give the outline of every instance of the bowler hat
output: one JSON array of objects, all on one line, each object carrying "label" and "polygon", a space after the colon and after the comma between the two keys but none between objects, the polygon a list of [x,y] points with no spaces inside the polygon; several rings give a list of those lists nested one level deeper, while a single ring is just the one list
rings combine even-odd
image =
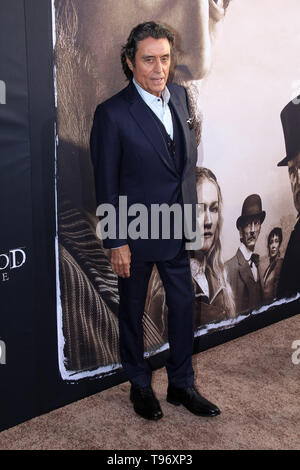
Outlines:
[{"label": "bowler hat", "polygon": [[240,218],[239,216],[236,222],[236,225],[238,229],[242,226],[244,221],[250,218],[255,217],[259,217],[262,224],[263,220],[264,221],[266,213],[262,209],[262,204],[260,196],[256,194],[252,194],[247,197],[244,201],[242,208],[242,212]]},{"label": "bowler hat", "polygon": [[293,159],[300,151],[300,95],[291,101],[285,106],[280,115],[284,134],[286,150],[286,157],[277,164],[277,166],[287,166],[289,160]]}]

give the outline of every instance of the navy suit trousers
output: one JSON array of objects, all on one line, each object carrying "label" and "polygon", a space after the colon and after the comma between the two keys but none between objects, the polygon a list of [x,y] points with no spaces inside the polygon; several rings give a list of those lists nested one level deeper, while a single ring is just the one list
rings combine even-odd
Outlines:
[{"label": "navy suit trousers", "polygon": [[170,352],[166,365],[169,383],[177,387],[185,387],[193,385],[194,377],[192,362],[194,323],[194,290],[191,277],[189,257],[183,245],[176,257],[171,260],[154,262],[150,261],[140,261],[132,259],[129,278],[119,278],[119,293],[120,297],[119,312],[120,351],[122,365],[133,387],[143,387],[151,385],[151,370],[144,358],[143,326],[142,322],[149,280],[155,263],[159,272],[166,294],[166,302],[168,309],[168,337]]}]

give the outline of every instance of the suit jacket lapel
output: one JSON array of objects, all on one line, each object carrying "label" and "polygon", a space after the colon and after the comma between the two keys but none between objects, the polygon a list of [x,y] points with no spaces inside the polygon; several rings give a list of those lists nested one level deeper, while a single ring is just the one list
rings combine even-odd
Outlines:
[{"label": "suit jacket lapel", "polygon": [[183,177],[186,167],[188,151],[187,148],[187,144],[189,136],[188,134],[189,130],[186,122],[184,117],[185,113],[182,105],[179,99],[177,99],[177,96],[173,94],[172,92],[170,102],[171,100],[171,105],[173,105],[174,112],[175,112],[180,124],[184,141],[184,156]]},{"label": "suit jacket lapel", "polygon": [[152,112],[148,106],[144,102],[138,93],[133,83],[129,84],[129,97],[131,102],[130,107],[130,112],[143,132],[146,137],[152,145],[164,163],[171,171],[177,175],[177,171],[171,158],[163,136],[156,121],[152,116]]}]

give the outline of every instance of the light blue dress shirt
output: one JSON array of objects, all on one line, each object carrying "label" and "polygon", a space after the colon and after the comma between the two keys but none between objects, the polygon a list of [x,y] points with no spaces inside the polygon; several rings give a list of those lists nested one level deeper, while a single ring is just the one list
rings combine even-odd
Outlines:
[{"label": "light blue dress shirt", "polygon": [[170,93],[167,87],[163,90],[162,95],[162,99],[150,93],[145,90],[139,85],[137,83],[133,77],[133,82],[138,92],[146,104],[147,104],[160,120],[163,124],[169,136],[173,139],[173,124],[170,109],[168,104],[170,99]]}]

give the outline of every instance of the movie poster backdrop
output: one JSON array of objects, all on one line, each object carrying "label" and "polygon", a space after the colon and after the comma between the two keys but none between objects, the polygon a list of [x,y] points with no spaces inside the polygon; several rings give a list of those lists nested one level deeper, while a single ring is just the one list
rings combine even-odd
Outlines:
[{"label": "movie poster backdrop", "polygon": [[[269,307],[292,300],[276,298],[276,278],[271,261],[276,261],[278,273],[296,217],[287,170],[277,167],[277,162],[286,156],[280,117],[281,110],[297,93],[297,80],[300,70],[296,60],[300,36],[298,21],[300,6],[298,0],[290,0],[288,7],[281,1],[272,9],[268,0],[213,1],[172,0],[55,0],[56,43],[55,48],[58,119],[57,175],[59,276],[57,301],[59,358],[60,373],[64,380],[102,376],[120,370],[118,339],[118,300],[117,278],[110,266],[109,257],[98,235],[93,173],[89,152],[89,139],[93,116],[97,104],[112,96],[127,85],[121,66],[120,51],[134,25],[149,20],[160,21],[175,32],[177,51],[176,65],[172,70],[170,79],[187,87],[191,103],[193,123],[199,144],[197,183],[199,203],[208,204],[207,187],[214,191],[217,207],[212,207],[207,229],[214,234],[204,251],[191,253],[191,268],[195,290],[195,337],[200,337],[214,331],[233,328],[250,316],[263,314]],[[144,315],[144,340],[146,357],[168,349],[166,305],[164,291],[159,275],[154,267],[150,282]],[[248,214],[256,214],[251,242],[257,258],[247,261],[252,271],[244,281],[249,289],[247,295],[237,280],[237,264],[242,263],[241,240],[247,238]],[[277,244],[276,256],[271,259],[271,244],[268,240],[269,234]]]}]

